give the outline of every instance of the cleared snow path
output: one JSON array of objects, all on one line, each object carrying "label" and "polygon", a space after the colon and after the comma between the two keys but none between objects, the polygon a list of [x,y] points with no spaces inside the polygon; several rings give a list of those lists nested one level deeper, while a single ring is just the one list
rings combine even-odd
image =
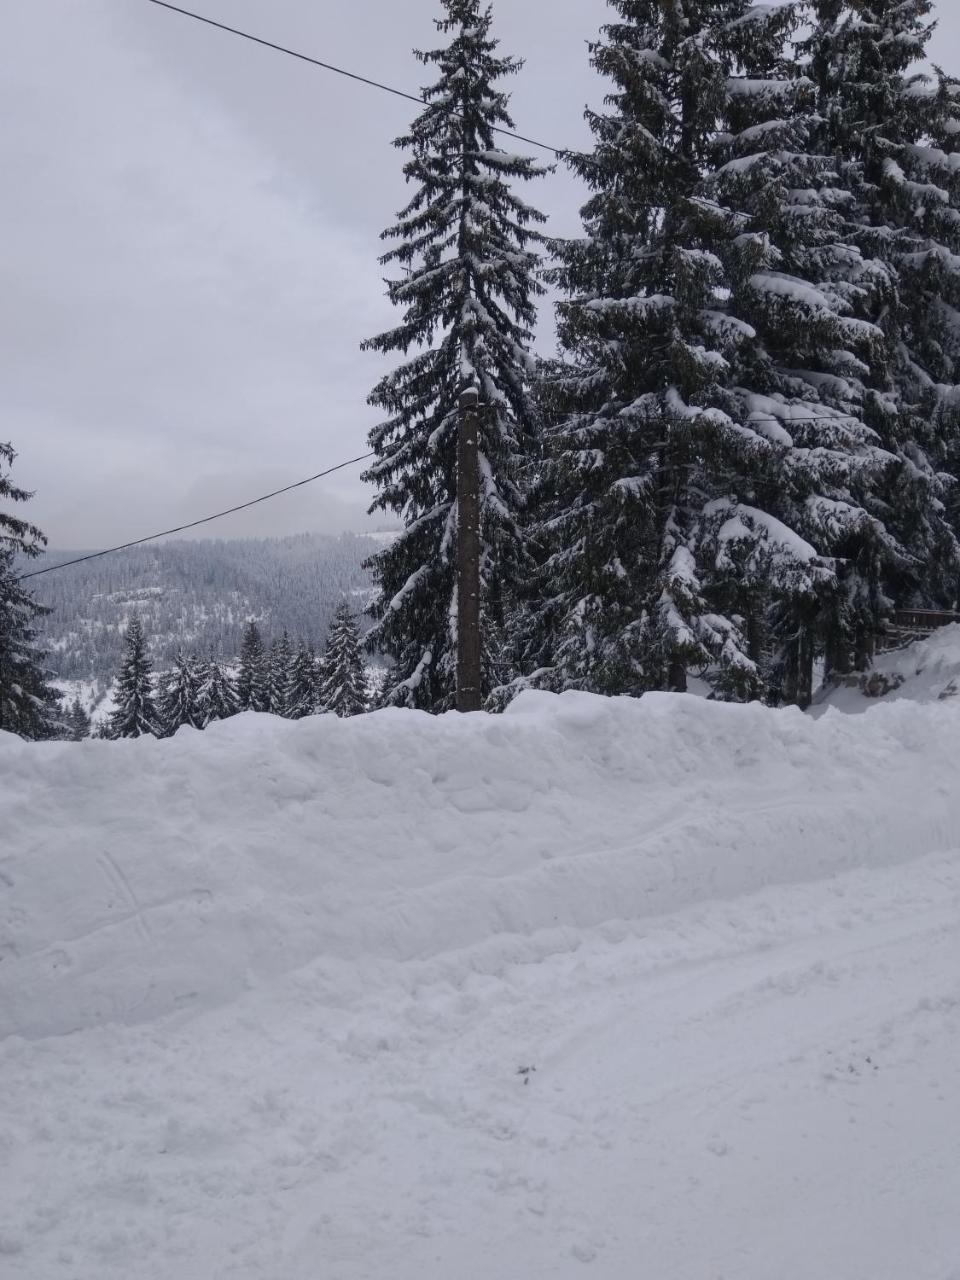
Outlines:
[{"label": "cleared snow path", "polygon": [[525,697],[506,718],[386,716],[290,725],[252,717],[169,743],[31,748],[0,737],[0,828],[14,835],[0,857],[0,990],[9,1034],[0,1046],[0,1275],[37,1280],[560,1280],[587,1275],[622,1280],[955,1280],[960,1271],[960,904],[960,706],[895,704],[862,717],[804,717],[667,697],[631,702]]}]

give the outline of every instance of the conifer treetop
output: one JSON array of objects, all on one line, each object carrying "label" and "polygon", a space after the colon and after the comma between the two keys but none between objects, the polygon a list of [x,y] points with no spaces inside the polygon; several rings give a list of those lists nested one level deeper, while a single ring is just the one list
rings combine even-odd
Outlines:
[{"label": "conifer treetop", "polygon": [[151,662],[148,655],[141,621],[138,615],[133,615],[126,629],[124,655],[115,685],[116,708],[110,719],[108,735],[113,738],[138,738],[142,736],[163,736],[162,720],[156,705]]},{"label": "conifer treetop", "polygon": [[366,678],[361,655],[358,631],[350,607],[345,600],[338,608],[331,625],[327,648],[322,665],[322,676],[319,698],[320,710],[343,717],[364,713],[368,708]]},{"label": "conifer treetop", "polygon": [[[38,556],[46,545],[47,539],[40,529],[0,508],[0,550],[8,549],[30,557]],[[11,444],[0,441],[0,502],[23,503],[34,495],[14,484],[8,473],[17,455]]]}]

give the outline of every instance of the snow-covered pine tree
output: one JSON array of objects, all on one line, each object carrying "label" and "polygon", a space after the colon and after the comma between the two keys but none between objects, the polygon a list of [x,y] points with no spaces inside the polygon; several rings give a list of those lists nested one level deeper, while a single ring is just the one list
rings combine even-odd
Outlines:
[{"label": "snow-covered pine tree", "polygon": [[78,695],[74,699],[66,718],[66,731],[70,741],[79,742],[89,737],[91,733],[92,725],[91,718],[84,708]]},{"label": "snow-covered pine tree", "polygon": [[347,603],[341,601],[331,624],[323,666],[323,680],[320,696],[320,710],[346,718],[368,711],[367,688],[359,635],[356,624]]},{"label": "snow-covered pine tree", "polygon": [[[403,275],[387,284],[390,300],[404,311],[399,326],[366,342],[366,348],[408,358],[375,387],[369,401],[389,416],[369,437],[377,459],[366,475],[380,490],[372,508],[400,513],[404,532],[370,561],[379,592],[371,610],[376,621],[367,644],[393,658],[382,701],[436,711],[451,707],[455,690],[457,404],[463,385],[475,381],[481,392],[480,446],[481,460],[482,611],[484,635],[495,636],[526,558],[520,519],[522,500],[517,473],[538,444],[538,422],[529,387],[534,300],[539,293],[536,225],[545,218],[512,192],[511,183],[538,177],[545,171],[532,161],[501,149],[495,127],[512,128],[507,99],[498,82],[520,70],[520,61],[498,55],[490,8],[478,0],[442,0],[445,15],[435,24],[448,41],[444,47],[416,55],[439,76],[423,94],[430,104],[396,145],[411,153],[403,171],[415,194],[383,237],[395,243],[381,261],[399,267]],[[485,692],[498,681],[487,653],[484,677]]]},{"label": "snow-covered pine tree", "polygon": [[[38,556],[47,542],[38,528],[0,508],[0,730],[16,734],[27,739],[42,739],[56,736],[60,732],[59,715],[60,694],[51,687],[43,664],[45,656],[38,642],[37,621],[48,613],[20,583],[16,566],[16,556],[31,558]],[[0,503],[26,502],[32,495],[14,484],[8,473],[17,455],[10,444],[0,442]]]},{"label": "snow-covered pine tree", "polygon": [[134,738],[150,735],[161,737],[164,732],[163,721],[157,709],[152,671],[140,618],[135,614],[131,619],[126,630],[122,663],[115,682],[114,696],[116,707],[109,720],[108,736],[113,739]]},{"label": "snow-covered pine tree", "polygon": [[[902,606],[952,607],[956,599],[958,556],[954,510],[960,433],[960,85],[940,72],[923,72],[933,28],[931,0],[813,0],[814,26],[806,48],[817,89],[821,150],[833,156],[853,199],[844,209],[846,242],[872,261],[885,287],[872,292],[870,318],[883,330],[887,344],[887,378],[866,401],[866,418],[897,461],[880,496],[883,517],[907,555],[880,567],[881,592]],[[860,599],[852,592],[854,610],[865,611]]]},{"label": "snow-covered pine tree", "polygon": [[315,655],[305,641],[300,641],[292,663],[288,698],[289,708],[288,713],[290,719],[301,719],[315,713],[317,709],[317,676]]},{"label": "snow-covered pine tree", "polygon": [[219,659],[212,652],[203,665],[199,678],[197,701],[200,727],[205,728],[212,722],[229,718],[236,714],[239,709],[239,699],[236,687]]},{"label": "snow-covered pine tree", "polygon": [[879,494],[895,461],[866,420],[887,383],[887,353],[883,331],[870,321],[887,290],[887,272],[848,243],[842,211],[852,202],[833,157],[818,150],[821,121],[811,80],[797,73],[791,37],[799,25],[800,11],[786,4],[775,9],[759,5],[716,32],[717,44],[728,52],[737,71],[728,82],[712,169],[701,184],[728,283],[723,312],[754,335],[733,356],[738,421],[763,442],[730,488],[738,497],[716,500],[709,509],[705,548],[719,582],[722,611],[745,618],[749,652],[784,698],[805,705],[811,697],[814,656],[824,651],[833,664],[856,647],[865,626],[873,634],[883,619],[878,567],[903,562],[896,535],[885,526]]},{"label": "snow-covered pine tree", "polygon": [[269,695],[269,709],[273,714],[286,718],[290,716],[291,707],[293,652],[289,635],[285,630],[271,647],[268,663]]},{"label": "snow-covered pine tree", "polygon": [[200,701],[200,689],[201,679],[195,660],[185,656],[182,649],[177,654],[172,669],[166,673],[162,681],[159,708],[160,721],[167,736],[173,736],[185,725],[195,729],[201,729],[205,726]]},{"label": "snow-covered pine tree", "polygon": [[544,392],[554,420],[541,489],[551,496],[541,529],[548,554],[540,572],[543,590],[532,658],[553,685],[619,693],[686,686],[686,667],[719,664],[728,683],[746,694],[759,688],[759,673],[737,617],[722,613],[710,599],[697,550],[706,506],[730,493],[730,478],[753,469],[767,442],[740,425],[733,362],[752,331],[724,308],[727,274],[713,244],[737,223],[736,211],[718,209],[699,189],[709,169],[735,63],[716,35],[749,12],[742,0],[610,0],[616,15],[590,49],[593,66],[612,83],[604,112],[586,113],[596,141],[591,155],[571,157],[572,166],[594,193],[582,211],[585,236],[560,245],[557,281],[567,296],[559,308],[559,336],[567,363],[554,371]]},{"label": "snow-covered pine tree", "polygon": [[777,643],[785,697],[803,703],[809,699],[813,658],[838,607],[835,559],[855,546],[897,558],[897,542],[874,515],[874,491],[892,461],[861,414],[865,386],[882,373],[883,334],[857,313],[853,300],[868,292],[871,271],[844,242],[834,161],[810,152],[816,117],[812,83],[795,75],[789,41],[798,21],[794,7],[751,6],[744,0],[680,0],[667,7],[649,0],[610,0],[620,16],[592,51],[595,66],[616,84],[605,115],[589,115],[597,141],[593,155],[573,162],[596,192],[584,210],[585,238],[560,247],[559,281],[570,297],[560,307],[560,333],[569,364],[552,374],[545,392],[556,419],[543,487],[555,496],[543,528],[550,553],[541,576],[547,587],[531,655],[553,683],[619,693],[684,686],[687,666],[708,667],[719,694],[757,697],[770,674],[770,645]]},{"label": "snow-covered pine tree", "polygon": [[252,619],[246,624],[241,644],[237,690],[239,709],[263,712],[270,710],[270,683],[268,662],[259,628]]}]

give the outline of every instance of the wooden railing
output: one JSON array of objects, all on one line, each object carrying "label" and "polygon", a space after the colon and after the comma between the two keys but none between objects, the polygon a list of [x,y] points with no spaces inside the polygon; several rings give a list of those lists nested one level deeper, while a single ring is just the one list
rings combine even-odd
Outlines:
[{"label": "wooden railing", "polygon": [[937,630],[949,625],[960,622],[960,612],[914,609],[895,611],[892,621],[878,647],[878,652],[888,652],[902,648],[916,640],[928,637]]},{"label": "wooden railing", "polygon": [[960,622],[960,613],[955,612],[928,610],[897,610],[894,615],[894,625],[899,628],[931,632],[945,626]]}]

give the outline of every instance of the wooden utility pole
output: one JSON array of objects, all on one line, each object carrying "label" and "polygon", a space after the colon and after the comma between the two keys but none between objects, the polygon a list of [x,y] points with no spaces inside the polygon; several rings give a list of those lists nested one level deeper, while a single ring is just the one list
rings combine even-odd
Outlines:
[{"label": "wooden utility pole", "polygon": [[481,707],[480,563],[480,522],[478,412],[479,392],[474,385],[464,390],[460,398],[460,416],[458,440],[458,621],[457,644],[457,710],[461,712],[479,711]]}]

